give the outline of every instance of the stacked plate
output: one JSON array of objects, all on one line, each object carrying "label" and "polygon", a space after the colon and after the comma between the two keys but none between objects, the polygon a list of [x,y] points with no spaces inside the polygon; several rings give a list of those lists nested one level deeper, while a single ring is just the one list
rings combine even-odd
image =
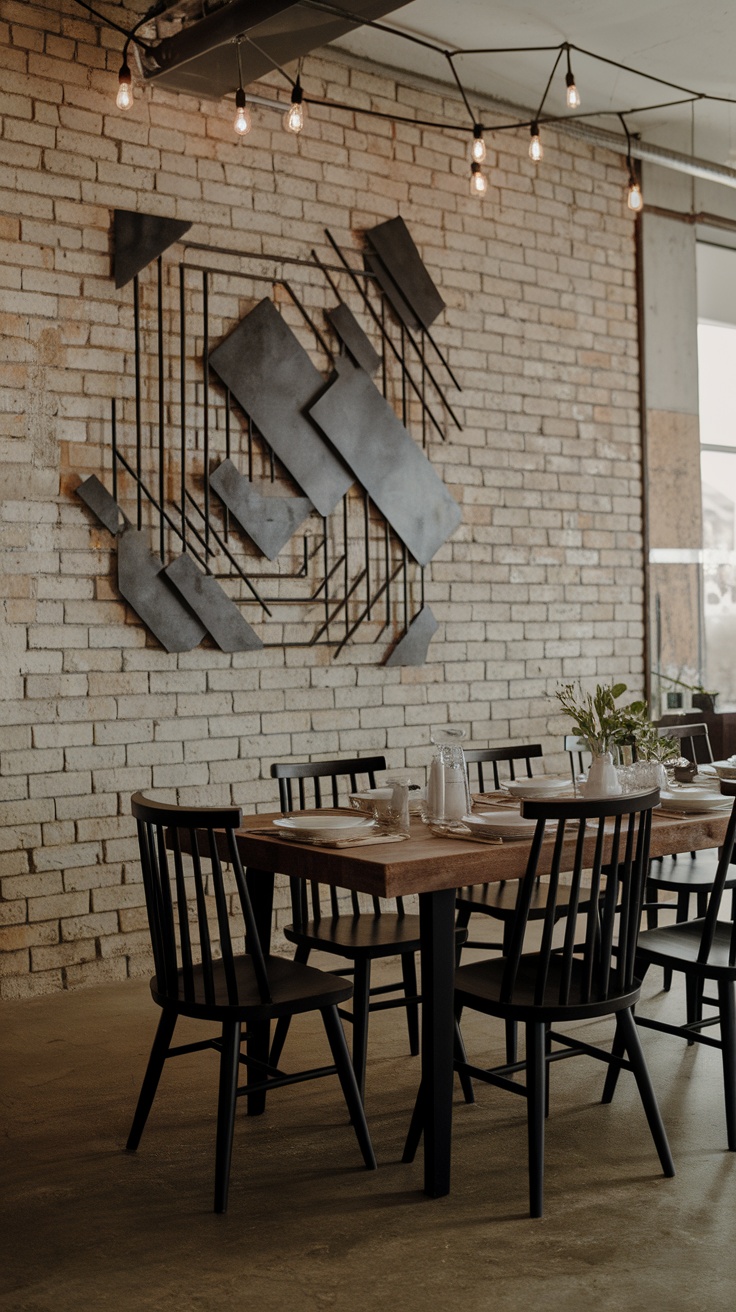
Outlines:
[{"label": "stacked plate", "polygon": [[532,820],[523,819],[517,811],[505,811],[499,808],[491,812],[480,813],[463,817],[463,823],[476,837],[499,839],[515,839],[531,837],[534,831],[536,822]]},{"label": "stacked plate", "polygon": [[661,805],[663,810],[675,811],[686,814],[706,814],[712,811],[718,811],[731,808],[732,799],[712,790],[704,788],[692,788],[684,787],[675,791],[662,790],[660,794]]},{"label": "stacked plate", "polygon": [[273,820],[274,827],[292,836],[313,840],[333,841],[337,839],[355,839],[369,836],[375,822],[371,819],[356,815],[338,815],[330,814],[322,816],[315,815],[293,816]]},{"label": "stacked plate", "polygon": [[567,778],[560,778],[552,776],[541,776],[537,778],[509,781],[505,783],[504,788],[511,796],[521,799],[549,800],[561,794],[571,790],[571,780]]}]

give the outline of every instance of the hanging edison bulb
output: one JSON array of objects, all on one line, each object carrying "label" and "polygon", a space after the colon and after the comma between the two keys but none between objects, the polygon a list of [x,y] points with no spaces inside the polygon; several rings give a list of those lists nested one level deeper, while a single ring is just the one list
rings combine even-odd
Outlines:
[{"label": "hanging edison bulb", "polygon": [[244,90],[241,85],[236,92],[235,102],[236,106],[236,113],[233,126],[236,133],[242,136],[250,132],[252,125],[251,115],[246,103],[246,98]]},{"label": "hanging edison bulb", "polygon": [[643,208],[643,198],[641,188],[635,177],[631,174],[627,189],[627,205],[629,209],[635,212],[640,212]]},{"label": "hanging edison bulb", "polygon": [[475,123],[473,131],[473,140],[471,150],[471,161],[481,164],[485,161],[487,153],[485,142],[483,136],[483,128],[481,124]]},{"label": "hanging edison bulb", "polygon": [[540,162],[543,158],[543,149],[540,137],[538,124],[535,120],[531,125],[530,130],[529,158],[536,163]]},{"label": "hanging edison bulb", "polygon": [[126,110],[132,105],[133,101],[131,72],[125,58],[119,72],[119,83],[116,98],[116,104],[119,109]]},{"label": "hanging edison bulb", "polygon": [[488,180],[486,176],[482,171],[480,163],[473,161],[471,165],[470,186],[470,190],[471,196],[483,198],[486,194],[488,189]]},{"label": "hanging edison bulb", "polygon": [[566,75],[566,102],[569,109],[576,109],[580,108],[581,102],[581,98],[575,83],[573,72],[570,67]]},{"label": "hanging edison bulb", "polygon": [[305,107],[303,103],[303,95],[299,76],[297,76],[291,95],[291,103],[284,116],[283,121],[285,129],[291,133],[298,134],[302,131],[305,121]]}]

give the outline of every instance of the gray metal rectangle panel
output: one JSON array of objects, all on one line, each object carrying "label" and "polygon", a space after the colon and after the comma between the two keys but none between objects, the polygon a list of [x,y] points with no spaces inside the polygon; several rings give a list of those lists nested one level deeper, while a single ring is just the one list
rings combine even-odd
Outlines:
[{"label": "gray metal rectangle panel", "polygon": [[400,321],[413,332],[420,327],[418,320],[397,286],[380,259],[374,253],[368,252],[364,256],[365,267],[374,274],[378,285],[384,293]]},{"label": "gray metal rectangle panel", "polygon": [[151,551],[148,533],[128,527],[120,536],[118,544],[118,588],[125,599],[166,650],[170,652],[189,651],[196,647],[205,635],[206,629],[179,598],[167,581],[162,561]]},{"label": "gray metal rectangle panel", "polygon": [[244,618],[238,607],[227,595],[217,580],[204,574],[195,564],[190,555],[183,554],[171,562],[163,572],[202,622],[221,650],[225,652],[245,651],[260,649],[264,644]]},{"label": "gray metal rectangle panel", "polygon": [[101,523],[116,537],[124,523],[124,516],[117,503],[95,475],[91,475],[75,489],[77,494],[93,512]]},{"label": "gray metal rectangle panel", "polygon": [[389,275],[421,324],[428,330],[445,307],[445,303],[436,287],[402,218],[398,216],[367,231],[366,237]]},{"label": "gray metal rectangle panel", "polygon": [[369,377],[346,357],[341,357],[337,378],[309,412],[343,456],[384,517],[420,564],[427,564],[461,521],[461,510],[441,479]]},{"label": "gray metal rectangle panel", "polygon": [[338,306],[325,312],[326,317],[355,362],[359,365],[370,375],[375,374],[380,367],[381,357],[375,349],[350,309],[345,303],[341,302]]},{"label": "gray metal rectangle panel", "polygon": [[312,504],[307,498],[268,496],[261,494],[248,479],[241,474],[231,460],[226,459],[210,475],[210,485],[228,508],[242,528],[268,559],[273,560],[312,511]]},{"label": "gray metal rectangle panel", "polygon": [[328,516],[352,486],[353,478],[305,413],[324,386],[324,380],[291,329],[270,301],[264,298],[209,356],[211,366],[253,421],[282,463],[322,516]]}]

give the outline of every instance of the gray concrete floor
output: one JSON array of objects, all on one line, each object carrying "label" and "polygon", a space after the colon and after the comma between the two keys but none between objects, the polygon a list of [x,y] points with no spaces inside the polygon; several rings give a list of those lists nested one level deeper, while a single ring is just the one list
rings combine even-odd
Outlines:
[{"label": "gray concrete floor", "polygon": [[[490,1087],[479,1087],[474,1108],[455,1100],[452,1196],[432,1202],[421,1193],[421,1163],[402,1166],[401,1151],[418,1079],[418,1060],[408,1058],[402,1013],[378,1013],[372,1018],[366,1107],[380,1170],[364,1171],[335,1079],[276,1092],[261,1118],[240,1117],[236,1130],[229,1210],[224,1218],[211,1213],[218,1058],[207,1051],[168,1064],[139,1151],[128,1156],[123,1149],[158,1014],[142,981],[4,1005],[3,1134],[0,1306],[10,1312],[65,1312],[70,1309],[257,1309],[261,1312],[385,1309],[590,1309],[650,1311],[736,1308],[736,1157],[726,1150],[719,1052],[649,1031],[642,1034],[679,1174],[663,1180],[631,1076],[623,1074],[612,1106],[599,1105],[604,1065],[582,1058],[554,1065],[547,1143],[546,1217],[538,1222],[527,1218],[525,1102]],[[319,1024],[306,1017],[293,1026],[283,1061],[294,1067],[328,1060]],[[503,1059],[500,1023],[468,1016],[464,1029],[470,1056],[481,1063]],[[684,1006],[682,987],[661,993],[661,972],[651,972],[642,1011],[680,1017]],[[585,1028],[594,1042],[611,1036],[607,1020]],[[182,1022],[182,1036],[203,1036],[196,1025]]]}]

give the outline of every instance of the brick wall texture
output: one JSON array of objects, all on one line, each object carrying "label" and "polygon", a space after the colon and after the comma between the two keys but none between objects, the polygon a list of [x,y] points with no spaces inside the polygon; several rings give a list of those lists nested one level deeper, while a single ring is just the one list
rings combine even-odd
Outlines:
[{"label": "brick wall texture", "polygon": [[[468,195],[468,137],[312,105],[300,140],[287,137],[275,112],[254,108],[254,131],[242,142],[232,132],[233,107],[141,88],[128,115],[113,105],[122,40],[66,0],[47,6],[4,0],[0,4],[0,503],[0,997],[13,998],[124,977],[150,969],[144,900],[128,798],[134,789],[275,810],[271,760],[376,752],[421,774],[430,757],[429,726],[449,721],[464,725],[473,745],[540,740],[557,769],[564,724],[550,696],[561,678],[622,678],[640,692],[643,666],[643,555],[634,228],[624,204],[621,159],[549,129],[541,168],[529,163],[526,132],[498,134],[489,144],[490,193],[483,205]],[[448,305],[435,333],[464,389],[450,394],[464,425],[426,448],[463,509],[463,522],[427,571],[426,594],[440,625],[423,668],[381,668],[385,645],[357,641],[333,661],[328,648],[280,648],[231,656],[205,645],[186,655],[168,655],[152,640],[116,592],[111,540],[72,493],[79,474],[109,470],[109,406],[115,392],[131,405],[131,291],[116,292],[111,275],[111,219],[115,207],[193,220],[192,239],[241,250],[328,256],[324,226],[355,253],[364,228],[401,213]],[[309,57],[304,72],[309,94],[420,117],[459,115],[455,100],[339,54]],[[224,299],[222,328],[238,317],[238,301]],[[278,924],[287,916],[284,889],[278,890]],[[262,93],[286,95],[271,78]]]}]

